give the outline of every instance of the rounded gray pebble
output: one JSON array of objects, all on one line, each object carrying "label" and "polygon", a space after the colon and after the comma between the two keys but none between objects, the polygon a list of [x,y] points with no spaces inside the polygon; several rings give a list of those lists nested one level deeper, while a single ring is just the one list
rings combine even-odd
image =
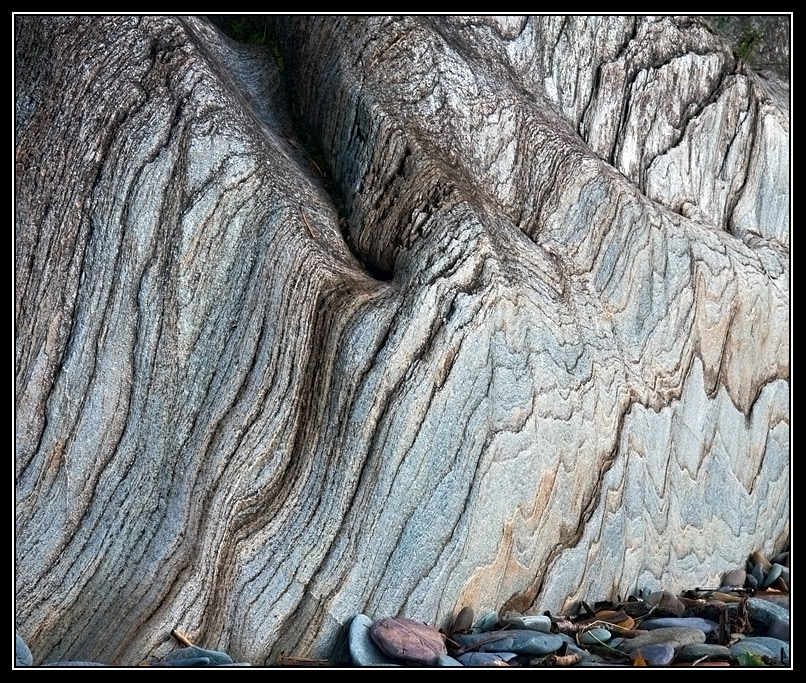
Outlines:
[{"label": "rounded gray pebble", "polygon": [[459,661],[463,666],[472,667],[478,667],[499,666],[518,656],[516,654],[504,652],[499,653],[487,652],[469,652],[463,654],[458,657]]},{"label": "rounded gray pebble", "polygon": [[770,650],[776,658],[782,661],[787,666],[789,661],[790,645],[788,642],[776,638],[757,636],[744,638],[741,642],[747,644],[751,643],[760,645]]},{"label": "rounded gray pebble", "polygon": [[493,630],[499,621],[499,616],[498,612],[488,612],[479,618],[473,626],[474,630],[479,629],[477,630],[488,631]]},{"label": "rounded gray pebble", "polygon": [[749,598],[746,603],[749,619],[753,622],[767,628],[775,621],[781,621],[789,624],[790,620],[789,615],[789,610],[772,602],[758,598]]},{"label": "rounded gray pebble", "polygon": [[698,617],[662,617],[642,621],[640,628],[643,630],[653,630],[659,628],[681,627],[690,628],[694,628],[702,631],[706,634],[710,633],[719,628],[716,622]]},{"label": "rounded gray pebble", "polygon": [[606,642],[610,639],[612,634],[607,629],[601,628],[594,628],[580,634],[579,639],[581,643],[588,645],[597,645]]},{"label": "rounded gray pebble", "polygon": [[223,652],[205,649],[195,646],[191,646],[182,649],[174,650],[164,657],[163,661],[182,666],[216,666],[233,663],[232,657]]},{"label": "rounded gray pebble", "polygon": [[630,655],[634,661],[639,653],[647,665],[652,666],[667,666],[674,658],[675,654],[675,650],[673,646],[667,643],[656,643],[658,644],[647,645],[636,650]]},{"label": "rounded gray pebble", "polygon": [[769,637],[784,641],[790,641],[791,637],[791,631],[789,621],[775,620],[768,626],[766,635]]},{"label": "rounded gray pebble", "polygon": [[767,574],[765,579],[761,584],[762,589],[769,587],[781,574],[784,568],[782,565],[775,563],[777,564],[772,564],[770,569]]},{"label": "rounded gray pebble", "polygon": [[746,571],[743,569],[735,569],[726,573],[723,579],[723,586],[740,587],[744,586],[747,575]]},{"label": "rounded gray pebble", "polygon": [[508,618],[506,621],[514,628],[532,630],[547,633],[551,631],[551,621],[550,617],[540,615],[535,616],[524,616]]},{"label": "rounded gray pebble", "polygon": [[761,655],[775,659],[779,659],[779,655],[777,655],[770,649],[758,643],[749,642],[745,639],[738,642],[731,646],[730,649],[731,654],[734,658],[738,658],[742,654],[746,652]]},{"label": "rounded gray pebble", "polygon": [[703,644],[693,644],[687,645],[680,649],[677,655],[677,659],[683,662],[694,661],[703,657],[718,659],[722,659],[730,657],[731,653],[728,647],[716,644],[701,643]]}]

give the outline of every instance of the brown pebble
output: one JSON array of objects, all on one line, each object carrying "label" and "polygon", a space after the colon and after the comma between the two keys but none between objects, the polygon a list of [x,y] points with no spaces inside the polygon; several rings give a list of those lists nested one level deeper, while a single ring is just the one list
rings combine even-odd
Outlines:
[{"label": "brown pebble", "polygon": [[745,569],[735,569],[725,573],[722,583],[723,586],[740,587],[744,586],[747,575]]},{"label": "brown pebble", "polygon": [[472,628],[474,617],[474,612],[473,608],[469,606],[464,606],[457,614],[454,619],[450,631],[454,633],[466,631]]},{"label": "brown pebble", "polygon": [[755,551],[750,555],[750,559],[753,564],[757,564],[761,566],[765,573],[769,571],[771,567],[771,564],[761,551]]}]

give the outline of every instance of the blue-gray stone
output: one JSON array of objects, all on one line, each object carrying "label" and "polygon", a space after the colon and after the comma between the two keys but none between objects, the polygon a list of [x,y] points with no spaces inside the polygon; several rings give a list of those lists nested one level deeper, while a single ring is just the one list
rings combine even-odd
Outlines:
[{"label": "blue-gray stone", "polygon": [[641,622],[640,629],[645,630],[653,630],[659,628],[682,627],[699,629],[706,634],[710,633],[718,629],[718,624],[714,621],[697,617],[662,617],[645,620]]},{"label": "blue-gray stone", "polygon": [[764,580],[761,584],[762,589],[769,587],[781,574],[783,569],[784,569],[782,565],[775,563],[777,564],[772,564]]},{"label": "blue-gray stone", "polygon": [[776,620],[789,624],[789,610],[770,601],[758,598],[749,598],[746,603],[749,619],[753,622],[767,628]]},{"label": "blue-gray stone", "polygon": [[32,666],[33,662],[32,653],[23,639],[18,632],[15,632],[15,666]]},{"label": "blue-gray stone", "polygon": [[701,643],[703,644],[693,644],[687,645],[680,649],[677,654],[677,659],[682,662],[694,661],[705,657],[711,659],[725,659],[731,656],[730,649],[726,646],[715,644]]},{"label": "blue-gray stone", "polygon": [[688,644],[705,642],[706,636],[700,629],[696,629],[680,627],[669,627],[667,628],[658,628],[651,631],[645,631],[635,637],[624,640],[619,647],[623,652],[629,654],[638,649],[650,644],[667,643],[678,649]]},{"label": "blue-gray stone", "polygon": [[461,647],[466,649],[472,648],[482,652],[513,652],[523,655],[545,655],[553,653],[562,646],[563,640],[557,635],[522,629],[512,630],[481,634],[457,635],[454,638]]},{"label": "blue-gray stone", "polygon": [[492,611],[484,614],[477,620],[473,627],[474,630],[489,631],[494,629],[499,621],[499,616],[498,612]]},{"label": "blue-gray stone", "polygon": [[470,667],[479,667],[500,666],[517,656],[515,653],[507,652],[468,652],[458,656],[459,661],[463,666]]},{"label": "blue-gray stone", "polygon": [[781,660],[784,665],[789,665],[790,643],[776,638],[758,636],[746,637],[741,642],[746,644],[751,643],[760,645],[770,650],[777,659]]},{"label": "blue-gray stone", "polygon": [[755,576],[751,574],[747,574],[745,583],[747,587],[753,590],[757,589],[758,585],[758,581]]},{"label": "blue-gray stone", "polygon": [[579,639],[581,643],[588,645],[597,645],[608,641],[611,637],[611,632],[604,628],[594,628],[580,634]]},{"label": "blue-gray stone", "polygon": [[461,662],[454,658],[446,654],[442,654],[437,657],[435,665],[439,667],[447,667],[464,666]]},{"label": "blue-gray stone", "polygon": [[349,651],[354,663],[358,666],[400,666],[401,664],[392,659],[382,652],[370,637],[370,629],[373,621],[365,615],[359,613],[353,619],[350,625],[348,640],[349,640]]},{"label": "blue-gray stone", "polygon": [[673,646],[667,643],[658,643],[644,646],[635,651],[630,655],[634,661],[639,653],[647,665],[652,666],[667,666],[674,658],[675,654],[675,650]]},{"label": "blue-gray stone", "polygon": [[509,618],[505,621],[515,628],[531,630],[547,633],[551,631],[551,617],[540,615],[535,616],[522,616]]},{"label": "blue-gray stone", "polygon": [[791,631],[789,621],[775,620],[766,628],[766,633],[767,637],[774,638],[785,641],[790,641],[791,637]]},{"label": "blue-gray stone", "polygon": [[730,648],[731,655],[736,658],[745,652],[749,652],[753,654],[761,655],[775,659],[779,659],[779,655],[778,655],[768,648],[758,643],[751,642],[747,642],[747,638],[732,645]]},{"label": "blue-gray stone", "polygon": [[195,646],[174,650],[163,658],[163,661],[168,662],[172,664],[177,663],[182,666],[216,666],[233,663],[232,658],[225,653],[218,651],[205,649]]},{"label": "blue-gray stone", "polygon": [[108,665],[96,662],[84,661],[59,661],[57,662],[51,662],[43,664],[44,667],[104,667]]},{"label": "blue-gray stone", "polygon": [[762,585],[764,580],[764,572],[762,567],[759,563],[753,566],[751,574],[756,580],[758,585]]}]

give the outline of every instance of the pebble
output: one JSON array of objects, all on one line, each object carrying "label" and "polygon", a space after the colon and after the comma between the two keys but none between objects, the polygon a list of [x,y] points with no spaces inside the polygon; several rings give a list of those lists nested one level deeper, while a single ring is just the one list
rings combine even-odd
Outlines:
[{"label": "pebble", "polygon": [[675,656],[675,649],[669,643],[659,643],[644,646],[635,650],[631,654],[631,658],[634,662],[639,654],[647,665],[652,666],[666,666],[671,663]]},{"label": "pebble", "polygon": [[628,654],[632,653],[633,651],[650,644],[667,643],[678,649],[686,645],[696,643],[704,643],[706,638],[705,634],[701,630],[697,629],[680,627],[673,627],[669,628],[659,628],[651,631],[647,631],[631,639],[627,639],[621,644],[620,649]]},{"label": "pebble", "polygon": [[475,652],[469,652],[459,655],[458,659],[462,666],[474,667],[507,666],[507,662],[517,656],[516,654],[503,652],[499,653]]},{"label": "pebble", "polygon": [[597,645],[606,642],[610,639],[612,634],[609,630],[602,628],[594,628],[580,634],[579,639],[582,644],[591,645]]},{"label": "pebble", "polygon": [[194,667],[197,666],[217,666],[234,663],[232,658],[225,653],[213,650],[209,650],[194,646],[178,649],[173,651],[163,658],[163,661],[173,665]]},{"label": "pebble", "polygon": [[733,587],[741,587],[745,585],[747,574],[745,570],[740,568],[741,569],[735,569],[728,572],[724,575],[723,585]]},{"label": "pebble", "polygon": [[459,635],[454,638],[461,648],[474,648],[481,652],[512,652],[523,655],[545,655],[553,653],[562,646],[563,641],[557,634],[549,634],[523,629],[500,631],[497,638],[493,641],[488,642],[491,634],[481,634]]},{"label": "pebble", "polygon": [[776,638],[759,636],[752,636],[746,638],[740,642],[758,644],[770,650],[776,658],[782,661],[785,665],[788,664],[789,658],[790,646],[788,642]]},{"label": "pebble", "polygon": [[487,631],[494,630],[499,621],[499,616],[498,612],[488,612],[480,617],[473,626],[474,630]]},{"label": "pebble", "polygon": [[550,617],[540,615],[536,616],[521,616],[509,618],[505,621],[514,628],[532,630],[547,633],[551,631],[551,621]]},{"label": "pebble", "polygon": [[791,637],[791,631],[789,623],[781,620],[774,620],[767,629],[767,636],[770,637],[785,641],[790,641]]},{"label": "pebble", "polygon": [[452,633],[467,631],[471,629],[473,624],[474,614],[473,608],[469,606],[465,606],[458,612],[453,621],[451,628]]},{"label": "pebble", "polygon": [[430,666],[435,664],[437,658],[443,654],[448,654],[442,634],[434,627],[406,617],[387,617],[375,621],[370,628],[370,636],[377,646],[388,656],[423,665]]},{"label": "pebble", "polygon": [[753,642],[748,642],[748,639],[744,639],[739,641],[731,646],[730,649],[731,654],[734,658],[738,658],[742,654],[746,652],[765,656],[770,658],[779,659],[779,655],[776,655],[773,651],[761,644]]},{"label": "pebble", "polygon": [[764,580],[761,585],[762,589],[769,587],[781,574],[784,568],[782,565],[775,563],[777,564],[772,564]]},{"label": "pebble", "polygon": [[748,599],[746,603],[748,613],[751,623],[760,627],[762,630],[769,629],[774,622],[778,621],[784,623],[788,628],[790,620],[789,610],[772,602],[758,598],[753,597]]},{"label": "pebble", "polygon": [[438,656],[436,662],[436,666],[441,667],[449,667],[464,666],[461,662],[454,658],[446,654]]},{"label": "pebble", "polygon": [[665,590],[655,592],[651,594],[646,598],[646,602],[656,606],[656,611],[661,614],[666,613],[678,617],[682,616],[685,610],[685,605],[681,602],[677,596],[670,592]]},{"label": "pebble", "polygon": [[708,634],[717,630],[719,625],[714,621],[697,617],[663,617],[659,618],[644,620],[639,627],[643,630],[653,630],[659,628],[681,627],[701,630],[703,633]]},{"label": "pebble", "polygon": [[684,662],[699,660],[703,657],[721,659],[730,657],[731,653],[729,648],[725,646],[716,644],[700,643],[702,644],[690,644],[681,648],[677,654],[677,660]]},{"label": "pebble", "polygon": [[400,666],[400,663],[387,656],[379,649],[370,636],[371,619],[365,615],[359,614],[352,619],[349,631],[349,650],[353,661],[356,665],[369,667],[376,666]]}]

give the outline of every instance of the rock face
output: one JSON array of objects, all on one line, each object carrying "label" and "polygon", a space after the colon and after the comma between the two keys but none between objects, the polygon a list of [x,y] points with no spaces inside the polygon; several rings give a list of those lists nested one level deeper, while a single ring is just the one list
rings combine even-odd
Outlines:
[{"label": "rock face", "polygon": [[779,550],[789,533],[789,113],[702,23],[672,17],[275,17],[266,26],[271,49],[238,45],[197,17],[16,17],[16,620],[37,659],[135,662],[170,651],[169,630],[177,627],[195,642],[257,665],[285,655],[337,654],[354,614],[397,615],[439,624],[461,606],[529,612],[563,609],[566,599],[715,582],[754,549]]}]

